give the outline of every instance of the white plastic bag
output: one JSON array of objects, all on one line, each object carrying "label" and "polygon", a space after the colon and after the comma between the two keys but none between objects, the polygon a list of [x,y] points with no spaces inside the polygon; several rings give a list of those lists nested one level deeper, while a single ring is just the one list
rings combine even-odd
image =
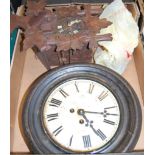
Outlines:
[{"label": "white plastic bag", "polygon": [[111,33],[113,37],[113,41],[102,41],[98,42],[99,45],[104,47],[106,49],[103,49],[99,47],[96,51],[94,57],[95,62],[102,65],[106,66],[112,69],[121,74],[123,73],[130,59],[135,47],[138,45],[138,40],[139,30],[137,24],[133,18],[131,14],[126,8],[122,1],[123,0],[116,0],[107,6],[100,16],[100,19],[105,18],[113,23],[112,25],[105,29],[101,29],[100,34]]}]

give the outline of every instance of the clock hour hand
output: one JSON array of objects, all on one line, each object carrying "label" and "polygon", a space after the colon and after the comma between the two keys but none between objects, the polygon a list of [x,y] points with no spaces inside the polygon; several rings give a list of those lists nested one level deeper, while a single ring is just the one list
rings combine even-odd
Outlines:
[{"label": "clock hour hand", "polygon": [[90,126],[95,133],[97,134],[97,132],[94,128],[92,124],[93,122],[94,121],[89,121],[85,114],[85,111],[83,109],[79,109],[78,112],[78,114],[82,116],[85,120],[87,123],[86,125]]},{"label": "clock hour hand", "polygon": [[[87,111],[82,110],[84,109],[79,109],[78,112],[78,114],[82,116],[90,127],[92,128],[93,126],[92,125],[93,121],[89,121],[85,114]],[[94,113],[94,112],[90,112],[93,113]],[[95,112],[95,113],[96,113],[97,112]]]},{"label": "clock hour hand", "polygon": [[85,115],[85,111],[83,109],[79,109],[78,112],[78,114],[82,116],[84,118],[88,125],[90,122]]},{"label": "clock hour hand", "polygon": [[87,123],[86,126],[90,126],[95,133],[96,133],[96,131],[93,126],[92,123],[94,122],[89,120],[88,119],[85,114],[85,111],[83,109],[79,109],[78,112],[78,114],[82,116],[86,122]]},{"label": "clock hour hand", "polygon": [[78,114],[82,116],[85,120],[87,123],[86,125],[90,127],[97,136],[99,136],[103,141],[106,137],[99,128],[97,131],[92,124],[93,122],[94,121],[89,121],[85,114],[85,111],[83,109],[79,109],[78,112]]}]

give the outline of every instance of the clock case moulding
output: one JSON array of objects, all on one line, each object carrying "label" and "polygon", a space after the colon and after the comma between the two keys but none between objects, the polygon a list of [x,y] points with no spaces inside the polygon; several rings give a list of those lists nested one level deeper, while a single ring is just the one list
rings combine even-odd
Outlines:
[{"label": "clock case moulding", "polygon": [[[39,61],[35,56],[33,52],[29,48],[29,52],[20,52],[20,39],[21,41],[20,31],[18,31],[18,34],[14,50],[13,61],[12,59],[11,70],[11,152],[14,153],[20,152],[21,153],[25,153],[29,152],[29,150],[26,145],[23,139],[21,131],[21,123],[20,119],[21,113],[21,102],[24,94],[28,88],[37,77],[43,73],[46,72],[46,69]],[[126,71],[123,75],[129,82],[133,87],[138,95],[141,104],[142,110],[143,113],[143,48],[140,40],[138,46],[135,50],[132,60],[128,67]],[[136,20],[137,18],[138,20],[138,15],[137,8],[135,3],[129,3],[131,4],[127,4],[128,8],[132,13]],[[143,150],[143,125],[140,137],[138,142],[134,150],[139,151]],[[17,13],[22,15],[23,9],[24,8],[20,7]]]}]

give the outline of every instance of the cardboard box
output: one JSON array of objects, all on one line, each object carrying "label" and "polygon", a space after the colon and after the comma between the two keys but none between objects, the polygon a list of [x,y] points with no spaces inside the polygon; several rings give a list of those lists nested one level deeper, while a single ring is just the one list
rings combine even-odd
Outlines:
[{"label": "cardboard box", "polygon": [[[21,39],[20,32],[19,30],[15,46],[13,58],[11,66],[11,75],[10,79],[11,87],[11,93],[10,91],[11,96],[10,101],[11,107],[10,112],[11,112],[10,116],[11,116],[10,120],[11,128],[11,141],[10,146],[12,154],[13,153],[29,153],[29,149],[26,145],[22,136],[21,115],[22,100],[24,95],[26,91],[36,78],[47,71],[46,69],[36,57],[31,49],[25,52],[21,52],[20,49],[20,43]],[[128,66],[126,70],[123,74],[123,76],[131,85],[134,89],[140,101],[142,110],[142,115],[143,113],[143,87],[144,87],[143,83],[144,79],[143,80],[144,69],[143,65],[144,61],[143,54],[143,47],[141,41],[142,40],[139,40],[139,44],[135,51],[131,61]],[[140,137],[137,144],[134,149],[135,151],[139,151],[144,150],[144,136],[143,123]],[[135,8],[135,4],[128,4],[127,7],[132,13],[135,19],[137,19],[138,18],[138,14],[136,9]],[[23,12],[23,6],[21,6],[18,10],[17,14],[22,14]]]}]

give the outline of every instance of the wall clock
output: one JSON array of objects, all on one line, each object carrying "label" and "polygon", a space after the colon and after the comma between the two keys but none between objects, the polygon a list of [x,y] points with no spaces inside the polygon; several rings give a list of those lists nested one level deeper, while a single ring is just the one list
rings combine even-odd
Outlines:
[{"label": "wall clock", "polygon": [[110,69],[102,66],[91,64],[73,64],[54,69],[54,70],[49,71],[36,80],[27,93],[22,115],[23,131],[26,143],[33,153],[94,153],[119,152],[127,152],[132,150],[136,144],[140,134],[141,126],[141,110],[138,98],[132,88],[125,79]]}]

